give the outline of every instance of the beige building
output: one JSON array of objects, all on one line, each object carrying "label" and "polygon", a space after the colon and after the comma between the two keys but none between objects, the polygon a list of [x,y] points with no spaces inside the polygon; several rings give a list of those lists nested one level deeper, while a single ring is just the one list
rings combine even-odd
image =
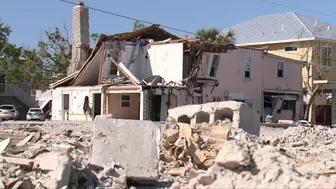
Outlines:
[{"label": "beige building", "polygon": [[[306,90],[307,86],[304,82],[309,83],[308,86],[313,88],[317,86],[319,87],[318,94],[323,93],[332,93],[333,99],[332,124],[336,124],[336,69],[334,60],[336,56],[336,27],[318,20],[295,13],[282,13],[284,14],[265,15],[233,26],[227,29],[222,30],[221,33],[225,33],[231,28],[236,34],[237,46],[245,46],[265,49],[269,53],[288,58],[304,61],[311,65],[310,70],[304,67],[302,72],[303,76],[303,88]],[[326,97],[328,95],[322,95],[324,99],[320,97],[315,97],[315,102],[319,102],[323,104],[327,102]],[[309,99],[309,95],[307,97],[303,99]],[[314,115],[310,114],[310,118]]]}]

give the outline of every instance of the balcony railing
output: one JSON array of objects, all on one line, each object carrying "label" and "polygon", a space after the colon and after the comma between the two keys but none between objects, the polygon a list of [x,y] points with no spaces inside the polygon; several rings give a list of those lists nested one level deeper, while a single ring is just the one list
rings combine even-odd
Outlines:
[{"label": "balcony railing", "polygon": [[37,105],[36,104],[35,99],[28,94],[20,88],[17,86],[12,84],[0,83],[0,96],[13,96],[17,98],[22,102],[29,107],[33,107]]}]

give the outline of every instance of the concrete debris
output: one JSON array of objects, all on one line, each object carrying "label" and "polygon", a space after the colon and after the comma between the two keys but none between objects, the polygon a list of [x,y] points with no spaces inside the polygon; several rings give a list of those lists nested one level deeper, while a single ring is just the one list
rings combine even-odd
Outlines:
[{"label": "concrete debris", "polygon": [[51,124],[47,122],[40,126],[32,126],[26,127],[27,124],[20,125],[16,125],[15,122],[9,123],[5,122],[0,129],[0,136],[6,138],[10,137],[12,145],[6,148],[0,157],[0,188],[41,189],[47,188],[50,189],[67,188],[71,189],[90,188],[126,188],[126,178],[117,176],[110,174],[112,168],[116,168],[116,164],[105,169],[101,167],[89,164],[90,150],[92,142],[91,137],[93,122],[77,123],[67,122],[53,123]]},{"label": "concrete debris", "polygon": [[117,162],[126,172],[129,178],[149,180],[156,180],[158,176],[157,162],[159,161],[159,147],[158,149],[161,133],[160,128],[160,124],[149,121],[114,119],[108,119],[104,117],[96,118],[94,123],[92,152],[91,159],[91,163],[95,165],[102,166],[107,165],[112,162]]},{"label": "concrete debris", "polygon": [[211,188],[335,188],[336,184],[336,129],[322,126],[307,127],[298,125],[293,127],[286,128],[260,127],[260,137],[242,128],[234,126],[233,121],[228,118],[211,122],[194,123],[178,122],[172,118],[167,119],[165,124],[156,123],[148,121],[124,120],[102,117],[93,122],[46,122],[42,125],[15,125],[15,122],[8,123],[4,122],[0,128],[0,140],[10,138],[10,141],[0,156],[0,188],[22,188],[26,189],[62,188],[77,189],[88,188],[92,189],[161,188],[183,189],[188,188],[198,189]]},{"label": "concrete debris", "polygon": [[[317,174],[309,174],[299,171],[295,160],[281,154],[278,149],[270,145],[265,145],[261,142],[251,142],[233,139],[224,143],[216,158],[216,163],[206,171],[199,171],[198,175],[193,177],[188,181],[184,183],[175,184],[174,188],[322,188],[335,188],[336,184],[336,175],[329,173],[328,176]],[[298,128],[294,129],[290,128],[284,132],[284,137],[288,136],[288,132],[293,133],[293,131],[306,131],[304,133],[310,132],[302,128]],[[285,139],[291,141],[292,141],[291,137]],[[333,133],[336,131],[331,131],[329,132]]]},{"label": "concrete debris", "polygon": [[221,102],[211,102],[203,104],[197,104],[191,105],[181,106],[168,110],[169,117],[168,120],[179,122],[187,123],[193,125],[199,124],[203,123],[212,124],[219,120],[223,121],[227,119],[231,120],[231,125],[236,128],[240,128],[244,130],[249,133],[259,136],[260,130],[260,116],[252,109],[246,104],[241,102],[233,101],[223,101]]}]

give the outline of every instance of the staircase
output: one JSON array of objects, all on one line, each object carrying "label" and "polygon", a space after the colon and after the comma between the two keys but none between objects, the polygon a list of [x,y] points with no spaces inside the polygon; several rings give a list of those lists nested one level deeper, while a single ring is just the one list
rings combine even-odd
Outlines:
[{"label": "staircase", "polygon": [[30,95],[17,86],[13,84],[4,83],[0,83],[0,96],[10,96],[15,97],[29,108],[38,106],[34,98]]}]

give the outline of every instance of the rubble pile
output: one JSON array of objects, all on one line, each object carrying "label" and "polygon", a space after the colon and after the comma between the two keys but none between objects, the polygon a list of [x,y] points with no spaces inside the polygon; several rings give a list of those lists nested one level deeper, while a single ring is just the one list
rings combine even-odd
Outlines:
[{"label": "rubble pile", "polygon": [[0,188],[22,188],[26,189],[37,188],[41,189],[46,188],[95,188],[101,186],[108,188],[126,188],[126,178],[122,176],[115,177],[113,174],[115,172],[117,165],[112,163],[103,167],[96,166],[89,163],[89,159],[91,144],[91,128],[77,127],[72,127],[68,125],[51,130],[52,126],[27,127],[22,127],[10,128],[2,127],[0,130],[0,141],[7,137],[7,141],[10,140],[10,144],[1,152],[0,161]]},{"label": "rubble pile", "polygon": [[335,188],[336,184],[336,175],[332,174],[328,176],[316,174],[302,174],[296,167],[297,162],[293,159],[288,157],[271,145],[264,145],[264,144],[234,139],[230,139],[224,143],[215,160],[215,164],[205,171],[191,169],[188,175],[188,181],[184,183],[176,182],[171,188],[175,189],[184,188],[267,188]]},{"label": "rubble pile", "polygon": [[229,136],[230,132],[230,128],[214,125],[203,124],[192,126],[188,124],[184,123],[175,123],[171,124],[166,124],[166,125],[160,147],[161,147],[160,159],[165,163],[169,170],[160,170],[166,174],[176,176],[182,176],[192,168],[206,169],[213,165],[216,156],[221,147]]},{"label": "rubble pile", "polygon": [[271,144],[282,151],[286,151],[287,155],[297,160],[297,166],[300,171],[306,173],[318,172],[323,173],[336,171],[336,167],[335,163],[336,159],[336,130],[328,127],[322,126],[308,127],[299,126],[295,127],[290,127],[284,131],[283,136],[277,137],[270,140]]}]

